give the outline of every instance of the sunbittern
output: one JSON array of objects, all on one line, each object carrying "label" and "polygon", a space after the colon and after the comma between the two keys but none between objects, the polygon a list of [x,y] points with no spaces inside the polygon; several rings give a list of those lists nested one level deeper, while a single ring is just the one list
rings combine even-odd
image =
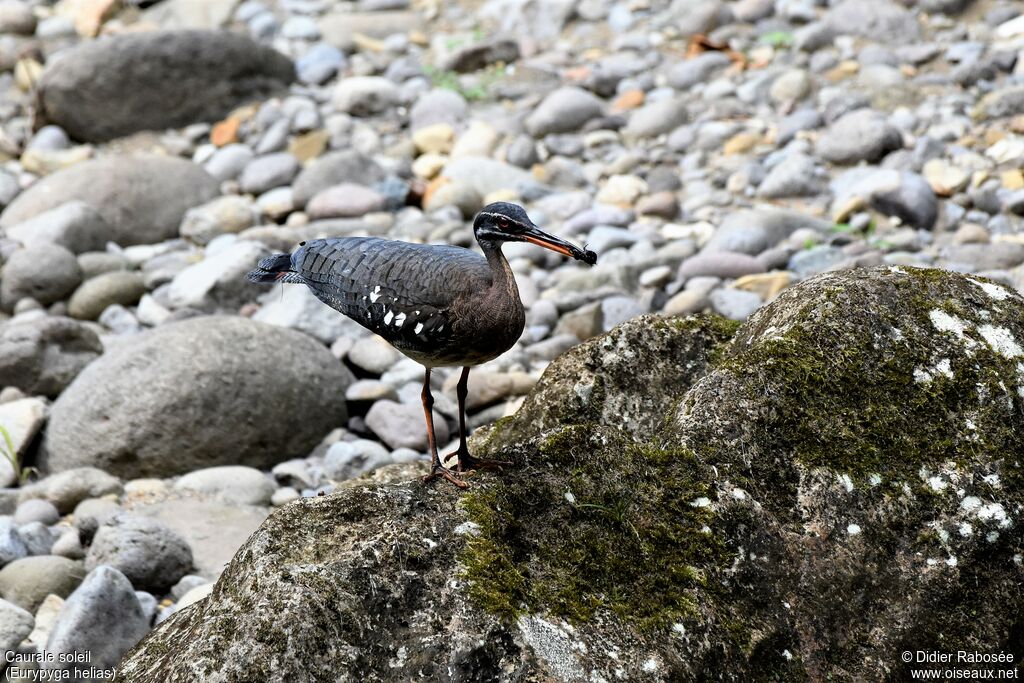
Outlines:
[{"label": "sunbittern", "polygon": [[465,411],[468,378],[471,367],[494,359],[512,347],[521,336],[525,323],[525,313],[511,267],[501,251],[503,241],[527,241],[584,262],[596,264],[596,254],[539,230],[521,206],[498,201],[483,208],[474,219],[474,233],[484,255],[459,247],[417,244],[366,237],[320,239],[302,243],[296,252],[265,257],[248,276],[249,281],[264,283],[298,283],[307,285],[320,300],[361,324],[425,367],[422,399],[432,460],[431,472],[424,480],[443,477],[462,489],[468,485],[441,463],[434,435],[430,375],[433,367],[463,366],[457,389],[460,432],[456,471],[461,473],[480,468],[497,468],[507,463],[477,459],[467,451]]}]

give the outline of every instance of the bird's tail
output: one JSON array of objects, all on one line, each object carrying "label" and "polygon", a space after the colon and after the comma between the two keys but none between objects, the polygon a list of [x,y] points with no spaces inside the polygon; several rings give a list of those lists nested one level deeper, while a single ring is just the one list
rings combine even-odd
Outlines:
[{"label": "bird's tail", "polygon": [[250,282],[259,283],[272,283],[284,280],[289,274],[294,272],[291,267],[291,254],[277,254],[260,260],[256,269],[249,271],[246,277]]}]

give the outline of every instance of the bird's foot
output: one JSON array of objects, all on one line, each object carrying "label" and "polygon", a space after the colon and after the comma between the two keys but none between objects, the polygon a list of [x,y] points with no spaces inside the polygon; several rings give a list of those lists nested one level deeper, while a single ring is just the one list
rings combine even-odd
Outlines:
[{"label": "bird's foot", "polygon": [[466,473],[478,470],[491,470],[501,472],[504,467],[513,465],[510,461],[497,460],[476,458],[467,452],[458,452],[458,463],[455,470],[460,473]]},{"label": "bird's foot", "polygon": [[469,488],[469,484],[458,477],[450,470],[442,465],[437,464],[432,466],[430,473],[422,477],[422,481],[426,483],[438,478],[442,478],[448,481],[460,489],[464,489]]}]

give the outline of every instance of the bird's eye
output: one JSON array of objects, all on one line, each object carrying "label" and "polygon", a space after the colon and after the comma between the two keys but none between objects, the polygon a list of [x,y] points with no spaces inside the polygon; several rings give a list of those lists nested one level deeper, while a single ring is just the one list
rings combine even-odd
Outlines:
[{"label": "bird's eye", "polygon": [[509,221],[506,219],[502,218],[498,220],[498,224],[500,228],[505,229],[509,228]]}]

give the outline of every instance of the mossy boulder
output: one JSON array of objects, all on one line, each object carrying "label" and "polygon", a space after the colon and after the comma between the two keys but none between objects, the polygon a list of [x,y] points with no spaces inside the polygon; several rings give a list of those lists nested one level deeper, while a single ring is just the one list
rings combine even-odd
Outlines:
[{"label": "mossy boulder", "polygon": [[898,679],[905,674],[899,655],[907,649],[1018,651],[1024,638],[1021,553],[1020,433],[1024,432],[1024,323],[1021,297],[992,282],[935,271],[880,268],[820,276],[787,291],[735,333],[717,319],[635,319],[572,350],[551,365],[517,415],[477,434],[470,446],[479,455],[514,461],[505,474],[476,476],[468,494],[415,481],[387,481],[383,473],[324,497],[296,501],[273,514],[234,557],[210,597],[174,615],[127,655],[115,681],[387,680],[608,681]]},{"label": "mossy boulder", "polygon": [[800,632],[800,653],[813,679],[840,671],[866,681],[907,675],[898,657],[905,650],[1013,651],[1019,661],[1024,652],[1024,609],[1021,518],[1024,513],[1024,297],[992,281],[935,270],[881,267],[821,275],[785,292],[750,318],[723,352],[716,371],[703,377],[687,394],[660,440],[692,448],[700,460],[714,466],[722,486],[742,487],[784,535],[794,577],[787,593],[771,587],[792,609],[794,627]]}]

